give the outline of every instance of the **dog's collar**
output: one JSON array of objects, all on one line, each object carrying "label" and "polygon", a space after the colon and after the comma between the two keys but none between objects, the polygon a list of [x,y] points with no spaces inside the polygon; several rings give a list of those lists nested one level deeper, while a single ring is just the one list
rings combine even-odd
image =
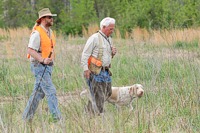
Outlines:
[{"label": "dog's collar", "polygon": [[131,103],[132,102],[135,97],[136,99],[136,96],[133,96],[129,95],[131,100],[130,101],[130,105]]}]

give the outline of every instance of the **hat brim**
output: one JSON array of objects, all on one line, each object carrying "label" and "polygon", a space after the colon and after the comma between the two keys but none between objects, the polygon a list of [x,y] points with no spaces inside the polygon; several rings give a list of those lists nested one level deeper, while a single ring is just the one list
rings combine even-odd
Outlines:
[{"label": "hat brim", "polygon": [[41,21],[40,19],[45,16],[54,16],[52,17],[57,16],[57,14],[47,14],[40,16],[36,21],[37,23]]}]

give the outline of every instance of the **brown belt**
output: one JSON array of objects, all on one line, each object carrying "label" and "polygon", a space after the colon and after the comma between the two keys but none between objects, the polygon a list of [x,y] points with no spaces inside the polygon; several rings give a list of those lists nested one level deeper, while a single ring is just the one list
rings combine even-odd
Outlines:
[{"label": "brown belt", "polygon": [[48,63],[50,64],[46,64],[40,63],[44,66],[46,65],[49,66],[53,66],[54,63],[52,62]]},{"label": "brown belt", "polygon": [[109,69],[109,67],[107,66],[103,66],[101,70],[106,71],[110,70]]},{"label": "brown belt", "polygon": [[46,64],[49,66],[53,66],[54,63],[52,62],[48,63],[50,64]]},{"label": "brown belt", "polygon": [[106,66],[104,68],[103,66],[101,70],[104,71],[108,71],[109,75],[112,76],[112,74],[110,70],[108,69],[111,67]]}]

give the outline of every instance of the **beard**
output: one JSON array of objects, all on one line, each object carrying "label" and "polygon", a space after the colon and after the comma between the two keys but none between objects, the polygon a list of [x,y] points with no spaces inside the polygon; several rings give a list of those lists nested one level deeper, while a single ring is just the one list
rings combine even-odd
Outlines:
[{"label": "beard", "polygon": [[48,21],[47,26],[51,27],[49,26],[53,26],[53,22],[49,22]]},{"label": "beard", "polygon": [[53,21],[49,22],[50,21],[46,21],[46,26],[48,27],[53,26]]}]

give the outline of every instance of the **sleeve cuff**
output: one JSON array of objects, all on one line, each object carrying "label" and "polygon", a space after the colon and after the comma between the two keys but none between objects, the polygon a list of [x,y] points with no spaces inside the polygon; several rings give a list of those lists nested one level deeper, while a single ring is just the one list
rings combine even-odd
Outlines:
[{"label": "sleeve cuff", "polygon": [[87,65],[83,67],[83,69],[84,71],[88,70],[88,66]]}]

